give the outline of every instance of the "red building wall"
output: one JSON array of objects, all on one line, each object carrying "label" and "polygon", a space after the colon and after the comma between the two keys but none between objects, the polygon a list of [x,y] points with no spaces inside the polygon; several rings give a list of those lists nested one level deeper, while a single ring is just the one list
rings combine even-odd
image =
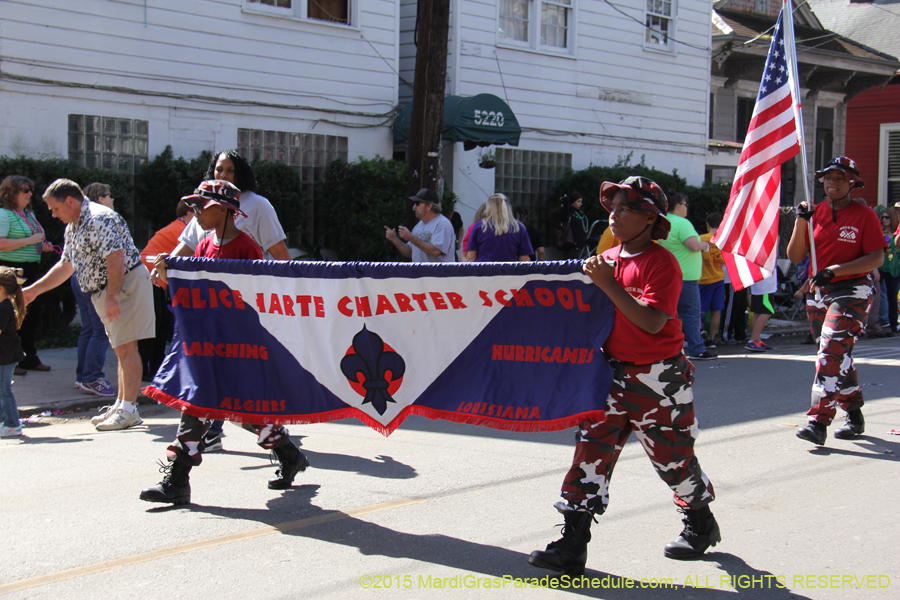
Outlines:
[{"label": "red building wall", "polygon": [[900,84],[889,84],[883,90],[879,87],[870,88],[851,99],[847,106],[847,113],[845,154],[856,161],[860,169],[860,175],[866,183],[866,187],[858,192],[859,196],[864,197],[871,205],[875,204],[878,187],[879,149],[880,124],[885,123],[900,123]]}]

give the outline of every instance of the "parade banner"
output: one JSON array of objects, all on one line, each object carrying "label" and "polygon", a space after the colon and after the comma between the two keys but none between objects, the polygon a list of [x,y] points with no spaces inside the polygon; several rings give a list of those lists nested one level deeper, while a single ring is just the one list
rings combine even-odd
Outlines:
[{"label": "parade banner", "polygon": [[357,263],[248,261],[169,257],[168,261],[169,293],[176,322],[174,339],[169,353],[145,395],[195,416],[261,424],[315,423],[354,417],[387,436],[410,414],[517,431],[546,431],[567,428],[586,418],[601,420],[613,373],[600,350],[612,327],[615,312],[610,299],[581,272],[581,261],[526,263]]}]

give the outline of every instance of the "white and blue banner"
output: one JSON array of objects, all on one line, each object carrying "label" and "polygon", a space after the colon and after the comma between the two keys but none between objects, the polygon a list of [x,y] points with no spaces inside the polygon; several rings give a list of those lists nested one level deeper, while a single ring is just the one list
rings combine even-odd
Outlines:
[{"label": "white and blue banner", "polygon": [[169,293],[177,323],[170,352],[151,385],[143,393],[195,416],[262,424],[313,423],[355,417],[387,436],[410,414],[518,431],[543,431],[567,428],[585,419],[601,420],[613,373],[600,350],[611,329],[615,313],[611,301],[581,272],[582,261],[442,264],[245,261],[173,257],[168,259]]}]

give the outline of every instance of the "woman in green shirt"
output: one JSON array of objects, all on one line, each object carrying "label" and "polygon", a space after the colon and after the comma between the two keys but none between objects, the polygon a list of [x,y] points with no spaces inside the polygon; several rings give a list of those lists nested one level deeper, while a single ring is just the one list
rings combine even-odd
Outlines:
[{"label": "woman in green shirt", "polygon": [[883,265],[878,269],[881,277],[881,284],[886,293],[882,295],[882,301],[886,301],[887,307],[888,319],[892,333],[898,333],[898,292],[900,292],[900,256],[894,234],[900,224],[900,214],[896,208],[888,207],[882,212],[880,217],[888,247],[885,252]]},{"label": "woman in green shirt", "polygon": [[[5,177],[0,184],[0,265],[22,269],[27,280],[25,286],[39,279],[39,271],[41,251],[51,251],[52,247],[46,240],[44,232],[31,207],[31,201],[34,189],[33,181],[26,177],[17,175],[13,175]],[[41,303],[30,304],[19,334],[26,356],[18,365],[15,371],[17,375],[23,375],[26,369],[41,371],[50,371],[50,366],[42,364],[36,353],[35,335]]]}]

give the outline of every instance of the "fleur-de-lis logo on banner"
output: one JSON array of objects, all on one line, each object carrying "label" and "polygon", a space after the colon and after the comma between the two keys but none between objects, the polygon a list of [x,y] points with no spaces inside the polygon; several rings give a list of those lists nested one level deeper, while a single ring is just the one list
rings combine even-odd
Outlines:
[{"label": "fleur-de-lis logo on banner", "polygon": [[362,404],[371,403],[374,409],[382,416],[386,411],[388,402],[397,402],[391,397],[400,386],[405,370],[405,363],[401,356],[389,346],[376,334],[367,330],[366,326],[354,336],[352,345],[340,363],[341,370],[355,391],[364,397]]}]

